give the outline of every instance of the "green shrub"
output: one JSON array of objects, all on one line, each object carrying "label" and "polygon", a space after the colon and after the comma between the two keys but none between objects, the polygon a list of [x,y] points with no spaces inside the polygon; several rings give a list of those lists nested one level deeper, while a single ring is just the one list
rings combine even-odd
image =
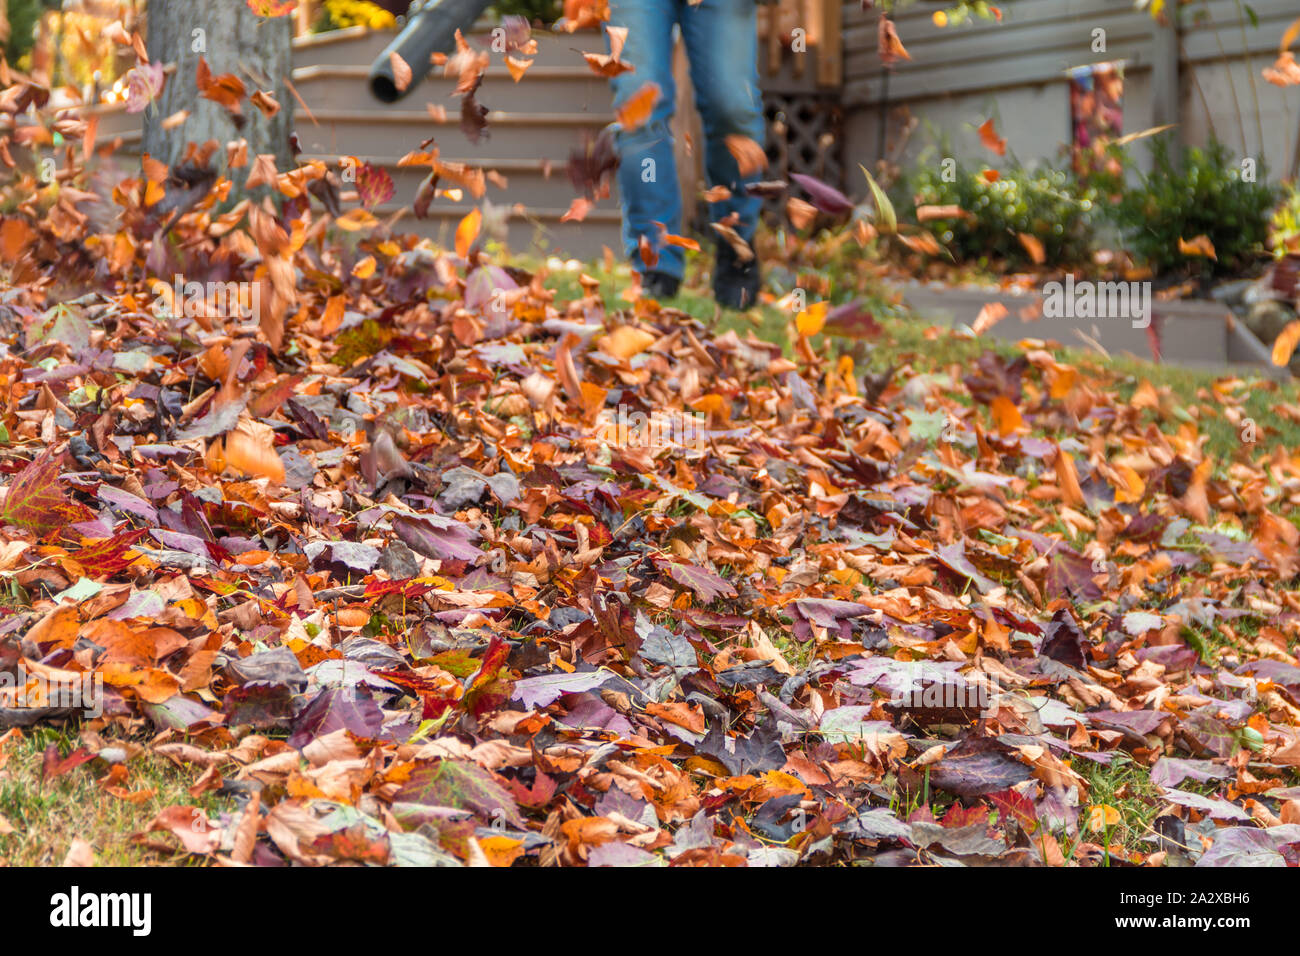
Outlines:
[{"label": "green shrub", "polygon": [[524,17],[531,23],[540,22],[549,26],[563,15],[562,0],[498,0],[490,7],[501,16],[515,15]]},{"label": "green shrub", "polygon": [[1300,253],[1300,186],[1295,182],[1288,182],[1283,188],[1283,195],[1273,212],[1270,223],[1269,244],[1275,257],[1281,257],[1288,253]]},{"label": "green shrub", "polygon": [[[1222,144],[1215,142],[1208,149],[1188,148],[1176,157],[1172,155],[1169,141],[1161,136],[1152,142],[1152,170],[1140,177],[1140,185],[1124,190],[1112,213],[1124,239],[1124,246],[1157,272],[1184,271],[1203,280],[1215,274],[1240,272],[1263,255],[1276,190],[1266,183],[1266,169],[1256,169],[1256,182],[1243,181],[1241,167]],[[1218,259],[1184,254],[1179,247],[1180,238],[1188,242],[1203,234],[1209,238]]]},{"label": "green shrub", "polygon": [[47,0],[8,0],[7,15],[10,28],[10,36],[2,51],[7,61],[16,66],[33,48],[35,41],[35,31],[41,15],[48,9],[57,8],[58,4]]},{"label": "green shrub", "polygon": [[[969,215],[956,218],[935,219],[924,224],[958,261],[970,262],[1002,260],[1015,267],[1032,264],[1031,254],[1017,235],[1023,233],[1036,238],[1042,245],[1048,264],[1072,264],[1087,261],[1092,250],[1098,206],[1092,189],[1081,186],[1071,173],[1061,170],[1030,170],[1017,166],[999,172],[999,179],[989,183],[983,167],[957,167],[946,182],[942,164],[926,163],[905,180],[909,200],[917,205],[956,206]],[[908,208],[911,203],[899,203],[900,210]]]}]

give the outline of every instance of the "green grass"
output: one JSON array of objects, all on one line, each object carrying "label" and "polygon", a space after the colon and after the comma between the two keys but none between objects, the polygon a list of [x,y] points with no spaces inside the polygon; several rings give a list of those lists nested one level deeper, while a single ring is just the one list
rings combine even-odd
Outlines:
[{"label": "green grass", "polygon": [[[152,819],[167,805],[195,805],[214,813],[230,805],[209,791],[195,800],[188,791],[200,773],[198,767],[184,770],[157,756],[144,753],[127,761],[128,776],[122,787],[129,792],[157,791],[138,803],[111,795],[98,784],[110,769],[100,760],[84,764],[50,780],[42,779],[43,751],[53,742],[64,757],[79,745],[75,732],[46,726],[24,730],[22,738],[9,741],[0,752],[5,759],[0,771],[0,814],[15,831],[0,836],[0,864],[16,866],[48,866],[61,864],[75,838],[90,842],[98,865],[115,866],[171,864],[189,862],[185,856],[159,853],[132,840],[134,834],[145,831]],[[150,838],[160,843],[175,842],[169,835],[155,831]]]},{"label": "green grass", "polygon": [[[1089,378],[1098,378],[1119,402],[1129,402],[1143,381],[1169,393],[1160,410],[1143,412],[1144,418],[1170,434],[1186,421],[1193,421],[1208,439],[1206,449],[1218,459],[1232,459],[1278,445],[1300,450],[1300,424],[1278,413],[1278,404],[1300,405],[1300,385],[1293,381],[1279,383],[1255,374],[1242,378],[1235,394],[1243,398],[1242,413],[1256,424],[1256,441],[1253,449],[1243,442],[1241,426],[1228,421],[1211,386],[1233,373],[1149,362],[1129,355],[1103,356],[1084,348],[1049,344],[1048,349],[1057,360],[1075,366]],[[1014,342],[949,334],[926,334],[933,324],[897,305],[884,289],[874,291],[858,276],[837,284],[835,272],[830,285],[856,288],[856,293],[831,295],[837,303],[855,294],[865,299],[885,333],[872,343],[833,339],[832,353],[853,352],[860,368],[879,372],[892,365],[906,363],[918,374],[935,374],[964,369],[981,354],[991,350],[1010,359],[1020,352]],[[709,289],[710,258],[692,255],[680,294],[662,304],[684,311],[717,331],[736,330],[742,337],[752,331],[757,337],[781,345],[787,355],[792,355],[794,313],[764,303],[744,313],[718,308]],[[610,311],[628,307],[620,295],[633,282],[631,267],[622,262],[610,269],[593,262],[584,271],[600,281],[599,292]],[[565,299],[582,295],[577,272],[553,271],[545,282]],[[841,275],[853,267],[850,262],[836,265]],[[819,349],[825,344],[821,335],[812,341]]]},{"label": "green grass", "polygon": [[[1068,859],[1077,843],[1083,841],[1093,842],[1103,846],[1118,845],[1131,850],[1152,851],[1151,845],[1142,842],[1142,838],[1152,834],[1152,822],[1164,804],[1158,789],[1151,783],[1149,768],[1134,763],[1126,753],[1116,750],[1109,766],[1088,761],[1076,761],[1075,768],[1088,783],[1088,806],[1110,806],[1119,813],[1120,821],[1106,829],[1094,832],[1088,829],[1089,813],[1085,810],[1079,820],[1081,829],[1077,840],[1061,846]],[[1209,794],[1215,787],[1202,785],[1201,789]]]}]

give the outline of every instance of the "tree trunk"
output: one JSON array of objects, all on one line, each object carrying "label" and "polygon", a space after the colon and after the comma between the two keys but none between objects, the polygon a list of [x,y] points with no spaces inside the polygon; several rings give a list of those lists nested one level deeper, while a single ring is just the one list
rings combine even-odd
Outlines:
[{"label": "tree trunk", "polygon": [[[245,0],[148,0],[147,49],[152,62],[174,66],[159,97],[145,114],[144,149],[153,157],[172,166],[184,156],[186,143],[215,139],[221,147],[213,160],[224,165],[227,142],[247,139],[249,165],[257,155],[274,154],[279,171],[292,167],[288,138],[292,128],[293,101],[286,84],[291,72],[291,17],[260,18],[250,10]],[[278,113],[269,119],[246,98],[240,105],[245,120],[241,129],[225,106],[199,96],[196,77],[200,57],[204,58],[214,78],[229,72],[242,80],[249,96],[260,89],[272,94],[281,107]],[[179,110],[189,110],[188,120],[168,132],[160,123]],[[248,167],[229,172],[238,185],[247,177]]]}]

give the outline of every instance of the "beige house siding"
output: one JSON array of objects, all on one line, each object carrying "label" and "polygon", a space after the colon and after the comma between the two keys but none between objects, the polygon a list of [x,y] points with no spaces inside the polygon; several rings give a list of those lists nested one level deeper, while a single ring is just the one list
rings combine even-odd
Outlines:
[{"label": "beige house siding", "polygon": [[[922,123],[901,155],[911,160],[936,139],[926,128],[945,133],[956,156],[985,157],[973,128],[992,115],[1015,156],[1023,162],[1059,162],[1070,136],[1067,68],[1111,60],[1126,61],[1124,120],[1126,132],[1140,131],[1159,122],[1178,121],[1184,141],[1203,145],[1212,130],[1237,153],[1265,158],[1274,177],[1288,173],[1294,161],[1300,90],[1271,87],[1258,74],[1275,57],[1280,36],[1300,11],[1295,0],[1255,0],[1259,26],[1239,22],[1236,0],[1210,0],[1210,23],[1197,23],[1193,15],[1201,3],[1185,10],[1179,45],[1177,90],[1161,108],[1161,76],[1172,77],[1173,33],[1154,24],[1146,13],[1134,11],[1130,0],[1011,0],[1003,5],[1004,21],[938,28],[931,22],[932,4],[915,5],[897,16],[897,29],[913,60],[898,65],[886,82],[876,51],[876,19],[855,1],[844,6],[845,102],[849,112],[844,145],[851,161],[875,161],[880,155],[879,112],[904,106]],[[1092,53],[1093,29],[1106,30],[1106,52]],[[887,135],[892,139],[899,126],[891,114]],[[1260,122],[1255,122],[1255,96],[1260,104]]]}]

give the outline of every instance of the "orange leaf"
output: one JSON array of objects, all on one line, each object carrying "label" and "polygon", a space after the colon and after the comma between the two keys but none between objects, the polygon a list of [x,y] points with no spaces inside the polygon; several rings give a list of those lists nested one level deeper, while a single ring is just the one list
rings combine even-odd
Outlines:
[{"label": "orange leaf", "polygon": [[981,310],[972,326],[972,330],[978,335],[990,329],[1003,319],[1008,313],[1007,307],[999,302],[989,302]]},{"label": "orange leaf", "polygon": [[325,337],[332,335],[340,326],[345,314],[346,298],[341,295],[331,296],[327,301],[321,320],[321,334]]},{"label": "orange leaf", "polygon": [[999,156],[1005,155],[1006,147],[1006,139],[998,137],[994,127],[994,120],[989,117],[978,129],[978,134],[982,144]]},{"label": "orange leaf", "polygon": [[1216,252],[1212,243],[1208,236],[1202,234],[1189,241],[1184,240],[1181,236],[1178,240],[1178,250],[1180,254],[1187,256],[1193,256],[1206,257],[1217,260]]},{"label": "orange leaf", "polygon": [[937,239],[928,232],[921,232],[917,234],[908,235],[900,233],[895,236],[901,243],[913,251],[924,255],[935,256],[941,255],[943,250]]},{"label": "orange leaf", "polygon": [[801,230],[812,225],[817,215],[817,208],[810,203],[797,197],[790,197],[787,201],[786,209],[787,215],[795,228]]},{"label": "orange leaf", "polygon": [[225,437],[224,460],[226,466],[250,475],[267,477],[277,482],[283,482],[285,478],[284,465],[273,446],[273,433],[270,428],[257,422],[246,420],[241,422]]},{"label": "orange leaf", "polygon": [[1283,330],[1273,344],[1272,355],[1272,363],[1277,366],[1284,366],[1288,364],[1295,349],[1300,340],[1300,320],[1293,320]]},{"label": "orange leaf", "polygon": [[507,55],[505,58],[507,68],[513,79],[516,83],[520,81],[529,67],[533,64],[534,60],[518,58]]},{"label": "orange leaf", "polygon": [[878,54],[883,65],[887,67],[900,60],[911,60],[910,55],[904,47],[893,23],[889,18],[882,15],[878,27]]},{"label": "orange leaf", "polygon": [[25,252],[27,247],[35,237],[35,232],[28,223],[21,219],[11,218],[0,222],[0,257],[7,263],[16,263]]},{"label": "orange leaf", "polygon": [[737,161],[738,169],[742,177],[750,176],[767,166],[767,158],[762,146],[749,137],[733,134],[725,137],[725,143],[728,150]]},{"label": "orange leaf", "polygon": [[1079,484],[1076,470],[1072,459],[1068,453],[1058,447],[1055,465],[1055,469],[1058,485],[1061,491],[1064,503],[1071,506],[1079,506],[1084,504],[1084,498]]},{"label": "orange leaf", "polygon": [[936,219],[951,219],[966,218],[969,214],[958,205],[921,205],[916,208],[916,215],[918,223],[924,223]]},{"label": "orange leaf", "polygon": [[1298,18],[1287,28],[1282,37],[1280,43],[1280,50],[1283,51],[1287,50],[1300,34],[1300,18]]},{"label": "orange leaf", "polygon": [[661,94],[661,88],[655,82],[648,82],[637,89],[622,106],[616,109],[616,115],[619,123],[624,131],[632,131],[643,125],[649,120]]},{"label": "orange leaf", "polygon": [[672,246],[698,252],[701,248],[699,242],[693,239],[664,232],[662,238],[666,244]]},{"label": "orange leaf", "polygon": [[820,333],[824,327],[829,308],[829,303],[825,301],[820,301],[810,305],[807,309],[799,313],[796,317],[796,326],[798,333],[802,336],[809,337]]},{"label": "orange leaf", "polygon": [[1113,466],[1113,471],[1119,482],[1112,481],[1116,492],[1115,499],[1117,503],[1135,503],[1141,501],[1145,488],[1145,483],[1141,476],[1131,467],[1121,463]]},{"label": "orange leaf", "polygon": [[364,208],[357,208],[335,218],[335,224],[346,231],[352,232],[367,228],[371,228],[378,224],[377,218]]},{"label": "orange leaf", "polygon": [[638,249],[639,257],[646,268],[651,269],[658,263],[659,255],[652,245],[647,235],[641,234],[638,244]]},{"label": "orange leaf", "polygon": [[630,359],[646,349],[657,340],[657,336],[647,331],[624,325],[620,326],[598,340],[597,347],[606,354],[622,360]]},{"label": "orange leaf", "polygon": [[479,232],[482,220],[482,215],[479,209],[475,208],[463,218],[457,227],[455,234],[455,249],[458,256],[462,258],[467,257],[471,247]]},{"label": "orange leaf", "polygon": [[1026,250],[1035,264],[1042,264],[1045,260],[1045,250],[1042,242],[1036,237],[1030,234],[1021,232],[1016,235],[1021,244]]},{"label": "orange leaf", "polygon": [[997,395],[991,404],[991,408],[999,435],[1009,436],[1029,430],[1015,404],[1006,395]]},{"label": "orange leaf", "polygon": [[561,217],[560,222],[568,222],[570,221],[579,222],[583,221],[594,206],[594,203],[584,197],[579,196],[573,199],[568,210]]},{"label": "orange leaf", "polygon": [[503,835],[485,836],[478,841],[480,848],[490,864],[495,867],[509,868],[525,851],[524,841]]}]

